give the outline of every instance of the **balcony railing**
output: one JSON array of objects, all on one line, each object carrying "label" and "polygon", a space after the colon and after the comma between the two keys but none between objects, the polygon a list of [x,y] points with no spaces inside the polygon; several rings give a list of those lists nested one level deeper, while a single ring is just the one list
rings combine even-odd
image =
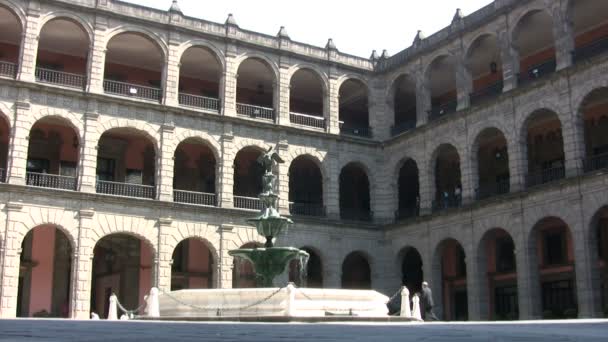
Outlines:
[{"label": "balcony railing", "polygon": [[559,167],[549,168],[537,172],[529,173],[526,180],[527,187],[531,187],[543,184],[562,179],[565,177],[565,168],[562,166]]},{"label": "balcony railing", "polygon": [[346,123],[342,121],[339,122],[340,134],[344,135],[348,135],[361,137],[370,138],[372,137],[372,131],[371,127],[367,126],[355,125],[347,123]]},{"label": "balcony railing", "polygon": [[574,63],[580,62],[580,61],[594,57],[608,51],[608,37],[603,37],[593,42],[575,49],[572,54],[573,54],[573,59]]},{"label": "balcony railing", "polygon": [[68,190],[76,190],[76,177],[63,176],[59,175],[39,173],[27,172],[26,175],[26,184],[30,186],[49,188]]},{"label": "balcony railing", "polygon": [[608,153],[604,154],[602,154],[594,156],[589,157],[583,160],[583,164],[584,172],[590,172],[594,171],[608,168]]},{"label": "balcony railing", "polygon": [[16,77],[17,70],[17,66],[16,64],[4,61],[0,61],[0,76],[4,76],[14,78]]},{"label": "balcony railing", "polygon": [[444,197],[440,199],[437,199],[433,201],[432,206],[433,212],[438,212],[444,210],[455,208],[458,208],[462,206],[462,200],[461,196],[452,194],[451,194],[447,196],[449,197]]},{"label": "balcony railing", "polygon": [[235,209],[236,208],[251,210],[261,210],[262,208],[262,203],[259,198],[248,197],[240,196],[233,196],[233,201]]},{"label": "balcony railing", "polygon": [[220,113],[220,100],[215,98],[206,97],[183,93],[179,93],[179,104],[184,106],[200,108],[211,111]]},{"label": "balcony railing", "polygon": [[341,208],[340,211],[340,215],[341,219],[345,220],[360,221],[364,221],[369,222],[373,220],[373,212],[354,209],[349,209]]},{"label": "balcony railing", "polygon": [[0,182],[6,182],[6,169],[2,168],[0,168]]},{"label": "balcony railing", "polygon": [[455,112],[457,108],[457,103],[458,105],[457,99],[456,99],[437,105],[433,106],[429,112],[429,118],[430,120],[434,120],[439,118],[445,115]]},{"label": "balcony railing", "polygon": [[96,186],[96,192],[98,193],[129,197],[155,199],[155,186],[153,186],[118,182],[104,181],[98,180]]},{"label": "balcony railing", "polygon": [[552,58],[544,62],[531,67],[523,73],[517,74],[518,80],[518,84],[523,85],[530,82],[548,75],[555,72],[556,68],[556,59]]},{"label": "balcony railing", "polygon": [[480,187],[476,190],[477,200],[481,200],[495,196],[510,193],[510,183],[509,179],[505,179],[491,184],[486,184]]},{"label": "balcony railing", "polygon": [[[393,136],[406,132],[415,128],[416,128],[416,123],[417,123],[416,119],[410,119],[397,123],[391,127],[391,132]],[[415,118],[415,114],[414,112],[414,116]]]},{"label": "balcony railing", "polygon": [[326,215],[325,207],[321,204],[309,203],[299,203],[289,202],[289,208],[291,215],[307,216],[322,217]]},{"label": "balcony railing", "polygon": [[270,120],[274,121],[274,109],[270,108],[252,105],[246,104],[237,103],[236,108],[237,106],[237,114],[243,116],[251,117],[252,118]]},{"label": "balcony railing", "polygon": [[158,88],[149,87],[127,83],[109,80],[105,79],[103,84],[104,86],[104,90],[106,93],[149,100],[160,102],[162,98],[162,91]]},{"label": "balcony railing", "polygon": [[295,113],[291,112],[290,115],[290,123],[306,126],[324,129],[325,127],[325,118],[318,116],[309,115],[307,114]]},{"label": "balcony railing", "polygon": [[503,81],[501,80],[494,83],[476,91],[470,94],[470,101],[471,105],[476,104],[485,99],[501,94],[503,89]]},{"label": "balcony railing", "polygon": [[397,221],[401,220],[405,220],[419,216],[419,207],[417,206],[411,206],[407,207],[399,208],[395,213],[395,217]]},{"label": "balcony railing", "polygon": [[37,82],[53,84],[61,85],[67,87],[80,89],[84,89],[86,84],[86,76],[78,74],[70,73],[48,69],[36,67],[35,74]]},{"label": "balcony railing", "polygon": [[175,190],[175,188],[173,192],[174,196],[174,202],[184,203],[191,204],[207,206],[216,206],[216,195],[211,193],[194,192],[190,191],[180,190]]}]

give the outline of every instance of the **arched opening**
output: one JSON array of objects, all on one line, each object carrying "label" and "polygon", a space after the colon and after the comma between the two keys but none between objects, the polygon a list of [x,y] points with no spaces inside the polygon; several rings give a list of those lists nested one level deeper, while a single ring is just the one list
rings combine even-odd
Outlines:
[{"label": "arched opening", "polygon": [[371,276],[371,268],[367,258],[362,252],[357,252],[357,251],[349,254],[343,261],[342,266],[341,289],[372,289]]},{"label": "arched opening", "polygon": [[104,74],[104,89],[106,93],[160,102],[162,98],[162,74],[164,67],[164,53],[157,43],[150,38],[139,33],[125,32],[112,37],[106,48],[106,54]]},{"label": "arched opening", "polygon": [[174,156],[174,164],[173,193],[175,202],[212,206],[216,206],[216,161],[215,156],[210,147],[199,139],[194,138],[190,138],[181,142],[176,149]]},{"label": "arched opening", "polygon": [[392,96],[394,115],[394,124],[392,128],[392,134],[396,135],[412,129],[416,127],[417,119],[416,94],[416,82],[408,75],[400,75],[395,81],[392,88]]},{"label": "arched opening", "polygon": [[599,293],[599,297],[601,300],[599,309],[604,317],[608,316],[608,207],[604,206],[595,214],[591,223],[591,233],[589,237],[590,262],[593,266],[595,263],[598,267],[592,267],[592,278],[594,283],[591,287],[595,294]]},{"label": "arched opening", "polygon": [[340,215],[342,219],[369,221],[372,219],[372,215],[370,203],[370,186],[368,177],[363,167],[356,163],[350,163],[342,169],[340,176]]},{"label": "arched opening", "polygon": [[522,17],[517,24],[513,33],[513,47],[517,52],[519,56],[519,66],[518,83],[521,85],[552,73],[556,70],[556,57],[555,42],[553,34],[553,19],[548,12],[540,10],[532,10]]},{"label": "arched opening", "polygon": [[475,146],[477,147],[476,155],[478,178],[477,199],[483,199],[510,192],[509,158],[506,139],[501,131],[495,128],[486,128],[477,137]]},{"label": "arched opening", "polygon": [[[482,312],[488,312],[488,314],[482,314],[482,317],[493,320],[517,320],[519,316],[517,276],[514,240],[504,229],[496,228],[485,233],[480,243],[478,252],[479,260],[479,272],[481,284],[481,293]],[[487,301],[488,305],[484,305]]]},{"label": "arched opening", "polygon": [[133,128],[115,128],[104,132],[99,141],[97,154],[97,167],[96,171],[97,179],[96,189],[98,193],[122,196],[156,199],[155,183],[156,171],[156,153],[155,142],[145,133]]},{"label": "arched opening", "polygon": [[456,208],[461,206],[462,200],[462,187],[461,182],[460,159],[459,155],[455,147],[448,144],[444,144],[439,147],[436,153],[436,159],[434,167],[435,177],[435,200],[433,204],[434,210],[444,210],[450,208]]},{"label": "arched opening", "polygon": [[41,29],[38,46],[36,69],[35,73],[37,82],[56,84],[74,88],[82,89],[86,86],[87,64],[90,44],[88,34],[80,25],[71,19],[65,18],[56,18],[46,23]]},{"label": "arched opening", "polygon": [[41,225],[29,231],[22,242],[21,248],[17,303],[17,317],[53,317],[68,318],[70,314],[70,293],[72,260],[73,252],[71,242],[64,232],[52,225]]},{"label": "arched opening", "polygon": [[585,172],[590,172],[608,167],[608,135],[605,133],[608,132],[608,88],[600,88],[593,91],[585,97],[580,109],[580,114],[584,122],[585,157],[584,164],[584,168]]},{"label": "arched opening", "polygon": [[401,281],[402,285],[407,287],[411,295],[415,293],[422,293],[422,282],[424,281],[423,264],[421,256],[417,249],[412,247],[407,247],[401,251],[400,255],[402,256],[401,267]]},{"label": "arched opening", "polygon": [[302,155],[293,160],[290,166],[289,173],[289,191],[290,213],[293,215],[316,216],[325,216],[325,208],[323,204],[323,178],[320,168],[312,157],[306,155]]},{"label": "arched opening", "polygon": [[91,311],[96,313],[103,318],[107,318],[109,306],[109,296],[115,293],[121,305],[127,309],[134,309],[145,303],[144,297],[148,295],[153,284],[153,268],[154,250],[147,242],[142,239],[123,233],[115,233],[104,237],[97,242],[94,248],[93,267],[92,272]]},{"label": "arched opening", "polygon": [[565,159],[561,123],[557,115],[550,110],[542,109],[530,115],[524,126],[524,134],[526,134],[526,146],[528,165],[527,186],[530,187],[561,179],[565,177]]},{"label": "arched opening", "polygon": [[209,289],[214,287],[213,270],[214,261],[211,251],[204,242],[196,238],[189,238],[180,242],[173,251],[171,267],[171,291],[186,289]]},{"label": "arched opening", "polygon": [[[232,286],[232,288],[257,288],[257,279],[254,268],[253,264],[249,261],[241,258],[233,258]],[[253,249],[258,248],[263,246],[258,243],[254,242],[249,242],[240,247],[242,249]]]},{"label": "arched opening", "polygon": [[576,295],[575,263],[572,238],[569,227],[559,218],[549,217],[541,220],[532,229],[529,240],[529,251],[531,283],[539,289],[540,297],[534,299],[534,305],[533,310],[541,313],[544,319],[576,318],[578,314],[578,307]]},{"label": "arched opening", "polygon": [[471,77],[472,83],[472,92],[470,95],[470,101],[472,105],[478,102],[501,93],[503,88],[503,78],[501,53],[497,37],[493,35],[487,34],[479,37],[473,42],[467,55],[467,67]]},{"label": "arched opening", "polygon": [[323,288],[323,273],[321,258],[311,247],[303,247],[302,250],[308,253],[310,257],[306,266],[305,274],[300,270],[298,260],[291,260],[289,267],[289,281],[295,283],[297,287],[318,288]]},{"label": "arched opening", "polygon": [[290,83],[290,123],[319,128],[325,128],[324,110],[324,92],[323,81],[316,72],[305,68],[297,71],[293,74]]},{"label": "arched opening", "polygon": [[8,152],[10,140],[10,129],[9,122],[4,114],[5,113],[0,112],[0,182],[5,182],[6,180],[7,172]]},{"label": "arched opening", "polygon": [[264,173],[263,166],[258,162],[258,158],[262,155],[262,151],[256,147],[249,146],[244,148],[237,153],[234,163],[234,182],[233,189],[234,207],[238,208],[254,210],[259,210],[263,207],[258,197],[262,190],[262,177]]},{"label": "arched opening", "polygon": [[275,76],[274,71],[270,65],[264,60],[257,58],[248,58],[242,62],[239,66],[237,74],[237,82],[236,97],[237,101],[236,108],[238,115],[254,118],[274,121],[275,117],[274,110]]},{"label": "arched opening", "polygon": [[603,53],[608,49],[608,2],[591,0],[570,0],[570,14],[575,45],[574,58],[575,62],[581,61]]},{"label": "arched opening", "polygon": [[437,57],[430,65],[427,72],[431,98],[431,110],[429,114],[429,120],[433,120],[456,111],[458,102],[457,101],[456,70],[455,68],[456,64],[453,56],[446,56]]},{"label": "arched opening", "polygon": [[398,186],[398,204],[397,219],[405,219],[418,216],[420,207],[419,186],[419,177],[417,164],[413,159],[409,159],[404,162],[399,171]]},{"label": "arched opening", "polygon": [[77,182],[77,170],[79,158],[79,138],[78,134],[69,121],[62,118],[53,116],[49,116],[39,120],[32,126],[29,137],[28,156],[26,170],[26,184],[31,186],[51,188],[67,190],[76,190]]},{"label": "arched opening", "polygon": [[220,82],[222,71],[222,66],[214,52],[204,47],[195,46],[187,49],[182,55],[180,64],[179,91],[179,104],[186,106],[204,109],[215,113],[219,113],[221,105],[219,100]]},{"label": "arched opening", "polygon": [[368,91],[367,87],[362,81],[355,79],[348,79],[341,84],[339,91],[339,113],[340,133],[343,134],[364,137],[372,137],[372,132],[369,123],[369,114]]},{"label": "arched opening", "polygon": [[0,44],[0,76],[12,78],[16,78],[19,62],[20,47],[22,40],[22,25],[18,17],[8,8],[0,5],[0,30],[3,38]]},{"label": "arched opening", "polygon": [[467,274],[465,253],[461,244],[457,241],[453,239],[447,239],[440,244],[437,252],[439,257],[441,277],[443,305],[443,318],[447,321],[464,321],[468,320]]}]

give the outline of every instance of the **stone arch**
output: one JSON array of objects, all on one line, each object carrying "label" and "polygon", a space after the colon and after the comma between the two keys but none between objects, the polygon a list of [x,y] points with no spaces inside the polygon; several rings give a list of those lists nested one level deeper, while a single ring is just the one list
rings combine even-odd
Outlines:
[{"label": "stone arch", "polygon": [[573,96],[572,103],[572,107],[575,112],[575,119],[581,119],[582,113],[583,108],[587,99],[592,96],[597,92],[604,91],[608,91],[608,79],[600,78],[600,80],[593,80],[585,81],[584,83],[577,87],[579,91],[577,95]]},{"label": "stone arch", "polygon": [[432,68],[432,67],[439,59],[444,58],[452,59],[456,57],[451,53],[446,51],[442,51],[436,55],[434,55],[424,67],[423,75],[427,83],[430,82],[430,72]]},{"label": "stone arch", "polygon": [[466,259],[469,253],[462,241],[449,234],[437,240],[432,250],[431,265],[431,274],[426,276],[430,279],[429,286],[435,290],[433,291],[435,306],[437,309],[434,313],[439,315],[440,319],[446,319],[445,315],[446,309],[444,306],[445,302],[445,288],[443,270],[443,256],[446,245],[450,243],[455,243],[463,250],[465,259],[465,267],[466,265]]},{"label": "stone arch", "polygon": [[205,145],[210,148],[217,162],[221,161],[221,157],[220,150],[221,152],[221,147],[218,141],[212,136],[205,132],[199,131],[194,132],[190,131],[184,131],[174,136],[173,141],[170,147],[170,151],[175,151],[180,144],[185,141],[189,139],[193,139],[204,144]]},{"label": "stone arch", "polygon": [[280,72],[277,63],[267,56],[263,54],[256,52],[246,52],[235,59],[235,71],[237,74],[240,67],[243,62],[249,59],[257,59],[267,66],[272,70],[273,74],[274,83],[279,82],[279,78]]},{"label": "stone arch", "polygon": [[170,240],[170,245],[166,246],[169,253],[169,257],[172,258],[172,256],[179,244],[185,241],[192,239],[197,241],[203,244],[209,251],[212,259],[211,262],[212,266],[210,270],[212,282],[215,286],[219,285],[219,270],[217,266],[220,261],[220,255],[217,248],[215,246],[210,240],[205,237],[194,234],[181,234],[178,238],[174,237],[171,242]]},{"label": "stone arch", "polygon": [[112,129],[119,128],[132,128],[137,130],[143,132],[146,137],[151,140],[154,146],[156,155],[158,160],[160,157],[160,151],[159,144],[158,131],[150,124],[142,121],[120,118],[115,118],[108,120],[99,120],[100,123],[97,128],[96,136],[96,140],[99,140],[104,133]]},{"label": "stone arch", "polygon": [[13,1],[11,0],[0,0],[0,6],[4,7],[13,13],[20,23],[21,27],[21,31],[23,32],[25,28],[25,24],[27,21],[27,16],[24,9],[22,8]]},{"label": "stone arch", "polygon": [[496,32],[488,31],[483,31],[475,34],[466,44],[464,48],[465,54],[465,60],[467,60],[470,56],[472,51],[475,46],[476,43],[481,39],[488,36],[496,38],[498,41],[499,37]]},{"label": "stone arch", "polygon": [[365,88],[369,98],[370,89],[370,85],[369,87],[370,80],[366,77],[351,73],[346,74],[342,75],[338,78],[336,88],[339,90],[343,84],[345,82],[349,80],[353,80],[361,82]]},{"label": "stone arch", "polygon": [[418,255],[420,262],[420,280],[419,278],[420,285],[424,279],[424,262],[423,255],[420,248],[414,244],[409,243],[401,248],[397,254],[395,261],[395,266],[398,271],[400,275],[400,283],[407,287],[410,292],[410,295],[412,295],[416,292],[420,292],[422,290],[416,286],[417,285],[412,286],[411,282],[418,282],[418,279],[412,279],[412,281],[408,281],[410,286],[407,286],[404,282],[407,276],[404,272],[404,262],[406,262],[405,258],[407,254],[413,251]]},{"label": "stone arch", "polygon": [[[247,147],[251,147],[257,149],[261,151],[265,151],[271,144],[272,143],[267,143],[261,140],[257,140],[245,138],[237,138],[239,139],[235,139],[235,142],[233,146],[234,147],[235,155],[236,157],[236,153]],[[268,147],[263,145],[268,144]]]},{"label": "stone arch", "polygon": [[107,237],[112,235],[119,234],[129,235],[130,236],[145,242],[147,246],[151,249],[152,255],[155,256],[158,254],[158,247],[154,236],[145,232],[138,231],[137,228],[129,227],[127,229],[123,229],[115,228],[112,231],[96,232],[95,236],[91,236],[90,238],[92,242],[91,253],[93,252],[93,248],[98,244],[98,242]]},{"label": "stone arch", "polygon": [[547,7],[546,3],[539,1],[534,1],[531,5],[527,6],[520,11],[517,15],[511,17],[511,24],[509,30],[509,36],[511,41],[513,41],[514,36],[519,28],[521,21],[527,16],[536,12],[544,12],[550,16],[554,20],[553,12]]},{"label": "stone arch", "polygon": [[302,62],[295,64],[288,69],[287,74],[290,81],[295,73],[301,70],[309,70],[317,76],[321,82],[323,92],[326,98],[328,92],[329,86],[329,80],[326,73],[322,71],[323,70],[314,64]]},{"label": "stone arch", "polygon": [[11,235],[19,241],[18,246],[20,246],[22,241],[29,232],[34,229],[41,226],[53,226],[64,233],[68,240],[73,251],[77,251],[79,246],[78,241],[78,232],[79,224],[74,217],[74,213],[57,209],[43,208],[32,208],[24,220],[14,223]]},{"label": "stone arch", "polygon": [[305,147],[300,147],[289,151],[291,152],[284,158],[286,165],[291,165],[292,162],[299,157],[304,156],[310,157],[319,168],[324,180],[329,176],[325,161],[325,152],[321,152],[313,148]]},{"label": "stone arch", "polygon": [[[345,284],[345,265],[349,258],[359,255],[364,259],[369,267],[369,288],[373,290],[374,282],[374,276],[373,278],[374,270],[374,261],[370,254],[367,251],[360,249],[349,251],[349,252],[342,256],[340,265],[340,269],[341,275],[340,274],[341,283],[341,287],[344,288]],[[367,279],[361,279],[364,281]],[[362,285],[367,285],[366,283]]]},{"label": "stone arch", "polygon": [[90,23],[91,20],[89,20],[81,16],[74,12],[60,10],[47,13],[41,17],[40,22],[38,27],[39,29],[38,35],[40,36],[41,31],[47,23],[53,20],[60,19],[65,19],[74,22],[76,25],[81,27],[86,34],[88,39],[89,47],[92,45],[94,34],[94,30]]},{"label": "stone arch", "polygon": [[[457,144],[455,139],[451,137],[446,137],[445,139],[439,142],[433,146],[432,152],[430,155],[431,157],[427,160],[428,164],[427,166],[429,171],[429,175],[435,175],[435,169],[437,158],[441,149],[447,147],[451,147],[455,149],[458,154],[461,164],[463,160],[462,158],[463,154],[461,150],[459,149],[459,145]],[[462,168],[462,164],[460,167]]]},{"label": "stone arch", "polygon": [[409,71],[400,70],[400,71],[394,73],[390,75],[386,84],[390,86],[386,88],[385,92],[385,96],[387,99],[387,101],[393,101],[389,98],[393,97],[397,81],[402,77],[404,77],[413,81],[416,83],[416,76]]},{"label": "stone arch", "polygon": [[26,128],[29,132],[36,123],[42,119],[49,117],[55,117],[59,118],[70,126],[75,131],[81,145],[83,140],[84,126],[83,120],[81,114],[55,108],[46,107],[41,110],[33,112],[33,115],[29,116],[29,122]]},{"label": "stone arch", "polygon": [[166,59],[168,55],[168,47],[166,43],[162,37],[154,32],[150,30],[133,25],[128,24],[124,25],[121,25],[110,30],[107,33],[104,40],[104,45],[106,49],[111,39],[123,33],[133,33],[141,35],[145,38],[148,39],[159,48],[162,55],[162,63],[166,65]]},{"label": "stone arch", "polygon": [[184,54],[188,49],[197,47],[202,48],[207,50],[214,56],[216,60],[219,64],[222,70],[224,70],[226,65],[225,54],[216,46],[212,43],[206,40],[198,39],[193,39],[185,42],[180,45],[178,49],[177,54],[180,58],[178,59],[181,60]]},{"label": "stone arch", "polygon": [[0,118],[4,119],[8,125],[12,133],[13,125],[13,118],[14,110],[9,107],[4,103],[0,101]]}]

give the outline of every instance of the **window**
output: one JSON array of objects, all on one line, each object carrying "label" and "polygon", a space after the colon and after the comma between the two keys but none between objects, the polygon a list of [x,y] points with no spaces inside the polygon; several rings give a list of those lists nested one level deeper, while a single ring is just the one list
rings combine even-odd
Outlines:
[{"label": "window", "polygon": [[115,159],[99,158],[97,160],[97,179],[103,181],[114,181],[115,163]]},{"label": "window", "polygon": [[565,263],[565,241],[563,232],[546,232],[544,238],[544,247],[545,265],[557,265]]},{"label": "window", "polygon": [[132,169],[127,169],[126,172],[126,178],[125,183],[141,185],[143,180],[142,170]]},{"label": "window", "polygon": [[45,159],[28,159],[27,162],[27,166],[26,170],[27,172],[38,173],[49,173],[50,169],[50,164],[49,160]]},{"label": "window", "polygon": [[76,162],[62,161],[60,163],[60,176],[76,177]]}]

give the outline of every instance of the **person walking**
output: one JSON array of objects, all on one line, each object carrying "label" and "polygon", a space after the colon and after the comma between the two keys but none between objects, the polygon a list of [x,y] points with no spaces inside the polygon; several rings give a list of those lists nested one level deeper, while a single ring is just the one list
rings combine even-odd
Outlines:
[{"label": "person walking", "polygon": [[438,321],[438,319],[435,315],[432,310],[433,304],[432,292],[427,282],[425,280],[422,284],[422,301],[424,309],[424,314],[423,319],[426,321]]}]

